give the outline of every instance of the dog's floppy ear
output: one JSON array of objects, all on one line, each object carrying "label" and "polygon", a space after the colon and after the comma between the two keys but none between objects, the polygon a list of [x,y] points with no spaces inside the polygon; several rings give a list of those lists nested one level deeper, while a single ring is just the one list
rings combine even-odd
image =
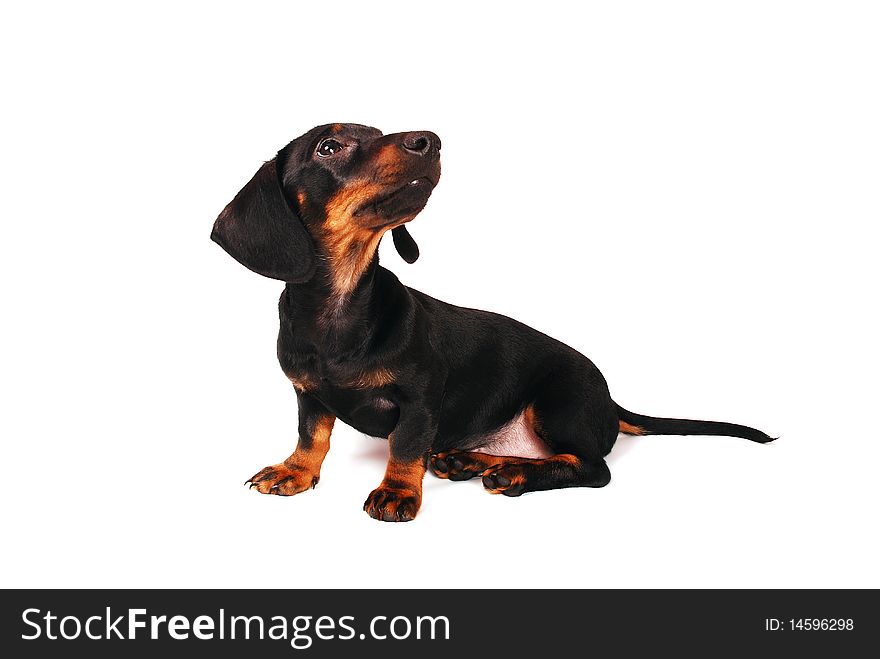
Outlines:
[{"label": "dog's floppy ear", "polygon": [[408,263],[412,264],[418,259],[420,254],[418,246],[405,226],[402,225],[392,229],[392,237],[394,246],[401,257]]},{"label": "dog's floppy ear", "polygon": [[251,270],[264,276],[289,282],[300,283],[307,281],[313,276],[316,264],[313,243],[302,222],[287,202],[282,191],[278,161],[280,156],[265,163],[220,214],[213,226],[211,238],[236,260]]}]

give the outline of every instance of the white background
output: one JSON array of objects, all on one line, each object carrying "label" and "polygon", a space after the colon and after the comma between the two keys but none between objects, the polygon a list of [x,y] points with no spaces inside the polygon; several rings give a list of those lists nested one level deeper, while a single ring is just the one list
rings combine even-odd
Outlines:
[{"label": "white background", "polygon": [[[462,3],[454,8],[416,3],[150,3],[139,10],[120,3],[6,3],[0,25],[3,67],[2,174],[2,529],[0,586],[233,587],[878,587],[877,241],[880,122],[878,11],[874,2]],[[457,484],[426,477],[423,511],[412,524],[382,524],[367,517],[360,505],[383,474],[386,446],[338,424],[318,489],[292,498],[265,497],[241,485],[256,470],[287,457],[295,444],[296,398],[275,360],[279,283],[244,270],[208,238],[213,219],[265,159],[316,123],[363,122],[391,132],[429,128],[442,136],[443,179],[424,213],[410,226],[424,255],[409,267],[385,244],[381,260],[407,283],[441,299],[512,315],[584,351],[603,371],[618,403],[640,413],[740,421],[782,437],[773,446],[726,438],[680,437],[622,438],[609,458],[613,479],[608,488],[551,491],[512,499],[486,494],[478,481]]]}]

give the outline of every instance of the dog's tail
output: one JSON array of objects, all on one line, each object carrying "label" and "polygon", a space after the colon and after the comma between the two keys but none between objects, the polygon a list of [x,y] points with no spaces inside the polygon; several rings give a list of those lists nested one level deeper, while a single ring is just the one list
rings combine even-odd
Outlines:
[{"label": "dog's tail", "polygon": [[759,430],[747,426],[724,422],[651,417],[631,412],[626,410],[617,404],[620,432],[632,435],[703,435],[741,437],[755,442],[766,443],[776,439]]}]

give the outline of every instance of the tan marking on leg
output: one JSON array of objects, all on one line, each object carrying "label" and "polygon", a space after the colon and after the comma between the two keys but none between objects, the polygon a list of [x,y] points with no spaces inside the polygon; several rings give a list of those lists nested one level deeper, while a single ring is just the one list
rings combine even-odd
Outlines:
[{"label": "tan marking on leg", "polygon": [[330,439],[335,422],[335,417],[327,415],[317,419],[309,448],[304,448],[299,445],[292,455],[283,463],[290,467],[299,466],[307,469],[316,475],[320,476],[320,468],[330,448]]},{"label": "tan marking on leg", "polygon": [[[508,462],[499,466],[487,469],[483,476],[492,476],[497,480],[500,475],[506,478],[510,483],[492,488],[486,487],[487,491],[494,494],[499,494],[526,483],[525,466],[551,467],[555,465],[563,465],[578,468],[582,466],[584,460],[572,454],[557,454],[548,458],[542,459],[523,459]],[[484,487],[486,482],[484,479]]]},{"label": "tan marking on leg", "polygon": [[364,505],[364,510],[373,518],[384,521],[409,521],[414,519],[421,505],[422,491],[422,482],[426,469],[425,460],[420,460],[410,463],[404,463],[396,461],[392,458],[388,463],[384,477],[378,488],[372,491]]},{"label": "tan marking on leg", "polygon": [[422,487],[422,482],[426,469],[425,463],[422,459],[411,463],[402,463],[391,459],[387,465],[383,483],[394,486],[416,489],[420,492]]},{"label": "tan marking on leg", "polygon": [[[441,479],[466,480],[465,478],[454,478],[452,477],[465,475],[473,477],[509,464],[517,464],[530,461],[530,459],[510,456],[501,456],[483,453],[453,450],[439,453],[431,457],[430,463],[433,473]],[[436,464],[437,459],[443,460],[448,468],[445,472],[438,470]],[[461,468],[453,466],[456,462],[461,464]]]},{"label": "tan marking on leg", "polygon": [[502,456],[480,453],[469,453],[464,454],[469,458],[480,464],[484,470],[491,467],[520,462],[527,460],[528,459],[512,456]]},{"label": "tan marking on leg", "polygon": [[264,468],[250,479],[251,487],[264,494],[272,494],[290,496],[314,487],[319,480],[321,466],[330,447],[330,438],[335,421],[335,417],[327,415],[318,418],[311,436],[307,442],[300,441],[294,453],[281,463]]},{"label": "tan marking on leg", "polygon": [[528,405],[523,412],[523,417],[526,423],[531,426],[535,433],[539,438],[543,439],[543,428],[540,420],[538,417],[533,405]]},{"label": "tan marking on leg", "polygon": [[[567,464],[573,466],[581,466],[582,460],[575,455],[567,454],[557,454],[546,460],[546,462],[551,463]],[[534,461],[534,465],[538,463],[538,461]]]}]

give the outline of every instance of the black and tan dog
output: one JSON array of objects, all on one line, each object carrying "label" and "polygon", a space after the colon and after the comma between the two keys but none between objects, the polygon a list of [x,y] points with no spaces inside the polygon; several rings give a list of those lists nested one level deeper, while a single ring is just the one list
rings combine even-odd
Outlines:
[{"label": "black and tan dog", "polygon": [[366,434],[389,438],[391,454],[384,478],[363,504],[370,516],[383,521],[408,521],[415,517],[421,504],[422,480],[428,463],[438,477],[461,481],[479,475],[488,491],[514,497],[532,491],[569,487],[602,487],[611,480],[605,459],[620,432],[637,435],[660,434],[731,435],[765,443],[772,438],[757,430],[736,424],[648,417],[624,410],[611,399],[605,379],[591,361],[573,349],[515,320],[493,313],[453,306],[402,285],[394,274],[378,265],[377,248],[384,234],[392,229],[395,246],[408,263],[418,258],[418,248],[403,225],[421,212],[440,176],[440,139],[430,131],[384,135],[374,128],[349,123],[320,126],[291,142],[261,168],[217,218],[211,237],[234,258],[256,273],[287,282],[280,299],[279,360],[298,397],[299,441],[292,456],[257,473],[247,482],[263,494],[294,495],[316,486],[336,418]]}]

